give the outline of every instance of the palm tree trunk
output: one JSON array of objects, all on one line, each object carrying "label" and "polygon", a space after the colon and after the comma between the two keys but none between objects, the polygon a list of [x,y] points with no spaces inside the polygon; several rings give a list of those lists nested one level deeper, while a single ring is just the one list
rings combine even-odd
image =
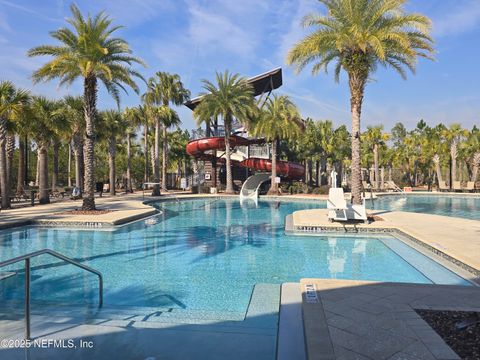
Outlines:
[{"label": "palm tree trunk", "polygon": [[374,173],[375,175],[374,188],[378,190],[379,188],[379,180],[380,176],[379,171],[379,157],[378,144],[374,144],[373,150],[374,154]]},{"label": "palm tree trunk", "polygon": [[39,186],[40,168],[40,162],[39,149],[37,149],[36,169],[35,186]]},{"label": "palm tree trunk", "polygon": [[75,186],[78,187],[83,193],[83,145],[78,143],[74,151],[75,161]]},{"label": "palm tree trunk", "polygon": [[52,180],[52,184],[51,189],[52,187],[52,192],[56,191],[57,184],[58,180],[59,168],[59,148],[60,144],[56,141],[53,145],[53,169]]},{"label": "palm tree trunk", "polygon": [[451,155],[451,174],[452,182],[450,186],[452,189],[453,185],[453,181],[454,183],[457,179],[457,173],[456,175],[457,167],[457,141],[455,140],[453,141],[452,142],[450,151]]},{"label": "palm tree trunk", "polygon": [[144,124],[144,155],[145,159],[144,168],[144,183],[148,182],[149,176],[149,156],[148,137],[148,124]]},{"label": "palm tree trunk", "polygon": [[167,159],[168,143],[168,139],[167,137],[168,135],[166,126],[163,126],[163,141],[162,162],[162,187],[164,187],[164,189],[167,189]]},{"label": "palm tree trunk", "polygon": [[127,167],[126,171],[127,181],[126,188],[126,192],[133,192],[132,190],[131,171],[131,136],[130,131],[127,135]]},{"label": "palm tree trunk", "polygon": [[23,139],[21,135],[19,138],[19,146],[18,161],[17,182],[17,186],[16,190],[17,194],[21,194],[24,192],[25,174],[25,168],[24,164],[25,160],[25,144]]},{"label": "palm tree trunk", "polygon": [[71,187],[72,185],[71,171],[72,155],[72,146],[71,142],[69,142],[68,147],[68,160],[67,179],[67,183],[68,187]]},{"label": "palm tree trunk", "polygon": [[[160,130],[160,122],[158,118],[156,118],[155,121],[155,136],[154,157],[154,180],[155,184],[160,182],[159,166],[159,152]],[[159,196],[160,194],[160,186],[158,185],[154,185],[152,193],[152,196]],[[163,182],[161,186],[164,186]]]},{"label": "palm tree trunk", "polygon": [[41,144],[38,151],[39,161],[39,204],[46,204],[50,203],[49,191],[48,186],[49,188],[48,173],[48,156],[47,145]]},{"label": "palm tree trunk", "polygon": [[478,152],[476,152],[473,157],[473,161],[472,174],[471,181],[476,182],[477,177],[479,172],[480,162],[480,151]]},{"label": "palm tree trunk", "polygon": [[322,185],[326,185],[328,180],[326,174],[327,160],[326,155],[322,155],[320,162],[320,186]]},{"label": "palm tree trunk", "polygon": [[438,155],[439,154],[435,154],[433,160],[433,161],[435,165],[436,174],[438,182],[439,185],[442,181],[443,182],[441,170],[440,163],[440,159]]},{"label": "palm tree trunk", "polygon": [[316,160],[315,165],[315,173],[316,178],[315,183],[318,188],[320,185],[320,164],[319,160]]},{"label": "palm tree trunk", "polygon": [[95,202],[94,193],[95,189],[94,168],[94,123],[96,116],[97,81],[96,76],[90,75],[84,79],[84,101],[85,123],[84,164],[84,189],[82,210],[90,211],[95,209]]},{"label": "palm tree trunk", "polygon": [[155,153],[154,144],[151,144],[150,147],[150,166],[152,170],[152,174],[150,175],[154,175],[155,161]]},{"label": "palm tree trunk", "polygon": [[227,115],[225,119],[225,143],[226,149],[225,147],[226,167],[226,194],[234,194],[233,185],[233,181],[230,155],[231,157],[230,144],[230,133],[231,119],[229,115]]},{"label": "palm tree trunk", "polygon": [[351,200],[353,204],[362,204],[361,191],[362,187],[361,178],[361,154],[360,131],[360,124],[362,104],[366,79],[361,75],[351,73],[349,76],[349,84],[351,95],[351,99],[352,133],[351,141],[352,145],[351,181],[352,185],[351,194],[352,198]]},{"label": "palm tree trunk", "polygon": [[6,166],[8,183],[9,185],[9,189],[12,183],[13,171],[13,161],[15,146],[15,136],[13,135],[9,135],[7,136],[6,147],[6,156],[7,162]]},{"label": "palm tree trunk", "polygon": [[308,167],[309,177],[309,181],[308,185],[311,187],[313,187],[313,163],[312,159],[308,159]]},{"label": "palm tree trunk", "polygon": [[80,134],[76,134],[74,137],[73,143],[75,162],[75,186],[80,189],[81,193],[83,193],[83,189],[84,167],[83,144],[83,142]]},{"label": "palm tree trunk", "polygon": [[6,144],[7,128],[6,130],[7,123],[5,118],[0,117],[0,185],[1,201],[1,205],[2,209],[9,208],[10,206],[9,188],[7,172]]},{"label": "palm tree trunk", "polygon": [[277,143],[276,139],[272,141],[271,146],[272,144],[272,149],[271,153],[272,157],[271,164],[272,164],[271,175],[271,185],[269,191],[268,190],[268,195],[278,195],[278,184],[276,183],[277,171]]},{"label": "palm tree trunk", "polygon": [[116,176],[115,161],[116,149],[115,138],[110,138],[108,148],[109,146],[108,153],[109,173],[110,195],[115,196],[116,192],[115,191],[115,185]]}]

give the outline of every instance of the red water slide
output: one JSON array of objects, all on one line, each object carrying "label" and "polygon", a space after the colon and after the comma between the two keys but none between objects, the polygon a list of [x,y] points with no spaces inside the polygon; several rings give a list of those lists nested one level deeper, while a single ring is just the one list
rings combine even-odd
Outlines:
[{"label": "red water slide", "polygon": [[[205,156],[204,151],[215,150],[225,151],[225,141],[224,137],[210,137],[191,141],[186,145],[186,150],[189,155],[200,158]],[[297,163],[284,161],[277,161],[276,167],[278,175],[287,177],[294,180],[299,180],[303,178],[305,171],[305,169],[303,165]],[[250,158],[236,164],[238,164],[243,167],[249,168],[260,171],[270,172],[272,169],[272,164],[271,160],[258,158]],[[251,140],[238,136],[232,135],[230,138],[230,143],[232,147],[239,146],[244,146],[260,142],[256,140]]]}]

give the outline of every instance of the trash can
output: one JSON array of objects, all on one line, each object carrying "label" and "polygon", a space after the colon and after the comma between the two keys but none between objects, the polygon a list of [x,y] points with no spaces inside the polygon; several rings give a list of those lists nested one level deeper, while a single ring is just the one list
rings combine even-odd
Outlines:
[{"label": "trash can", "polygon": [[96,182],[95,191],[100,193],[100,198],[101,196],[102,198],[103,192],[104,183],[102,182]]}]

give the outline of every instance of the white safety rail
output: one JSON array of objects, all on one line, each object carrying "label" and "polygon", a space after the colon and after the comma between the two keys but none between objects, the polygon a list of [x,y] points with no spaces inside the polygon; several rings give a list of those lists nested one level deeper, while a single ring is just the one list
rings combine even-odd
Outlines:
[{"label": "white safety rail", "polygon": [[240,193],[240,200],[241,204],[244,200],[250,199],[256,202],[258,201],[258,192],[260,187],[264,182],[269,181],[271,177],[271,173],[260,173],[250,176],[243,184]]}]

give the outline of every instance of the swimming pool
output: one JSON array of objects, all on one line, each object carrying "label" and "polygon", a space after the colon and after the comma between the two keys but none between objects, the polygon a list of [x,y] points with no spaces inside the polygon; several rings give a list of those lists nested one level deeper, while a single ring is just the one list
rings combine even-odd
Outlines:
[{"label": "swimming pool", "polygon": [[[317,202],[276,202],[260,201],[257,208],[253,203],[240,205],[239,200],[226,198],[161,202],[154,204],[163,213],[146,221],[139,221],[110,231],[31,227],[0,231],[0,261],[43,248],[49,248],[73,258],[102,272],[104,277],[105,306],[145,307],[167,309],[232,313],[233,318],[241,318],[247,309],[254,286],[261,283],[276,284],[298,280],[309,277],[370,280],[413,283],[470,284],[460,277],[391,236],[362,235],[288,236],[284,234],[284,217],[296,210],[320,207]],[[68,303],[83,303],[96,302],[97,290],[96,278],[58,260],[44,256],[32,260],[32,298],[37,301]],[[19,270],[18,274],[0,282],[1,297],[8,300],[21,299],[23,295],[23,264],[9,268]]]},{"label": "swimming pool", "polygon": [[[453,196],[447,195],[418,195],[394,195],[380,196],[374,200],[374,209],[378,209],[396,211],[401,211],[432,214],[470,219],[475,220],[480,220],[480,197],[467,196],[457,195]],[[366,204],[368,208],[372,208],[371,202],[367,200]]]}]

